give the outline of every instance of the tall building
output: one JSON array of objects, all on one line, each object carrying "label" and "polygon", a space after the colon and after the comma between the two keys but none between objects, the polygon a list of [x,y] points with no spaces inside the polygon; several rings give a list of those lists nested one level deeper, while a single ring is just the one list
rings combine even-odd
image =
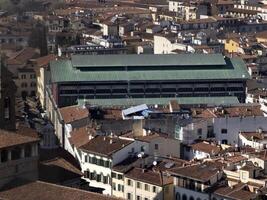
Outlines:
[{"label": "tall building", "polygon": [[7,70],[4,66],[2,61],[0,61],[0,129],[15,130],[15,122],[16,118],[15,113],[15,99],[16,87],[14,82],[12,79],[12,73]]},{"label": "tall building", "polygon": [[237,58],[230,58],[217,54],[208,55],[202,54],[180,54],[178,55],[87,55],[76,55],[71,57],[71,60],[65,60],[55,61],[51,63],[51,91],[55,101],[59,107],[76,104],[78,99],[125,99],[148,98],[205,97],[217,97],[234,96],[238,98],[240,102],[245,102],[245,96],[246,80],[250,78],[243,61]]}]

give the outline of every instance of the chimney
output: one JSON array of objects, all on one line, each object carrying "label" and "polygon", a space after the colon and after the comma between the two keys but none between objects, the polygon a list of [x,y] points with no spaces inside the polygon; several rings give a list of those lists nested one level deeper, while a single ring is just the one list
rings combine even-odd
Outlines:
[{"label": "chimney", "polygon": [[144,129],[143,128],[143,132],[142,136],[147,136],[147,131]]},{"label": "chimney", "polygon": [[138,120],[133,120],[132,130],[133,130],[134,137],[143,136],[143,123],[142,119]]}]

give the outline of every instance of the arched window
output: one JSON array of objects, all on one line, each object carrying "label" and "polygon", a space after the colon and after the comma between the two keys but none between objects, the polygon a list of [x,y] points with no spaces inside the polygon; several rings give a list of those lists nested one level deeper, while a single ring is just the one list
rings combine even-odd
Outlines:
[{"label": "arched window", "polygon": [[180,194],[178,193],[176,193],[176,200],[180,200],[181,198]]},{"label": "arched window", "polygon": [[189,200],[194,200],[194,197],[190,196]]},{"label": "arched window", "polygon": [[184,194],[183,193],[182,200],[187,200],[187,196]]}]

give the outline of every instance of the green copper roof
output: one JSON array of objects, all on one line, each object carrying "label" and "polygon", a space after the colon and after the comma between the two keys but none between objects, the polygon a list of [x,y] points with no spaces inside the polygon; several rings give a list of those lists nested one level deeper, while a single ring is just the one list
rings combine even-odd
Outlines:
[{"label": "green copper roof", "polygon": [[215,54],[207,56],[200,54],[194,54],[192,57],[192,54],[175,55],[175,54],[164,55],[142,54],[140,55],[133,54],[129,55],[96,55],[92,56],[76,55],[72,56],[72,63],[74,67],[104,67],[108,66],[109,67],[132,66],[143,66],[141,67],[150,66],[171,66],[175,65],[184,66],[188,66],[192,65],[196,66],[200,66],[207,65],[205,66],[214,65],[225,65],[224,57],[220,54]]},{"label": "green copper roof", "polygon": [[[72,61],[68,60],[51,61],[51,81],[60,83],[67,82],[116,81],[148,81],[146,80],[155,81],[164,80],[168,81],[175,80],[208,80],[215,79],[219,80],[230,79],[248,79],[249,75],[247,71],[244,63],[241,59],[235,58],[225,58],[221,55],[215,54],[216,55],[194,54],[176,55],[151,55],[147,56],[139,55],[107,55],[103,56],[85,55],[73,56]],[[112,70],[100,70],[94,69],[100,67],[112,68]],[[133,69],[136,67],[139,69],[133,70],[129,70],[127,68],[131,64]],[[114,66],[122,65],[127,64],[123,69]],[[176,61],[176,68],[172,68],[174,65]],[[223,61],[226,63],[222,65]],[[96,68],[96,62],[98,63]]]},{"label": "green copper roof", "polygon": [[194,105],[206,104],[213,105],[224,105],[235,104],[239,103],[237,97],[231,96],[227,96],[225,97],[190,97],[170,98],[142,98],[122,99],[79,99],[78,102],[79,105],[83,105],[85,102],[93,105],[100,106],[105,106],[109,107],[116,106],[131,106],[143,104],[152,105],[158,104],[159,105],[164,105],[168,104],[171,100],[176,100],[180,104],[189,105],[187,104]]}]

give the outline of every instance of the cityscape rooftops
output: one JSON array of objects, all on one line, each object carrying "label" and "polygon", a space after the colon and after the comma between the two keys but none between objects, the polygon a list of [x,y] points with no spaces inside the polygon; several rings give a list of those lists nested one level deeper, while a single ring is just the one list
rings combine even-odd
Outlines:
[{"label": "cityscape rooftops", "polygon": [[60,108],[60,112],[64,121],[66,124],[69,123],[89,117],[89,112],[87,108],[86,107],[76,106],[68,106],[70,107],[66,107]]},{"label": "cityscape rooftops", "polygon": [[96,136],[96,137],[92,139],[86,144],[80,147],[80,149],[85,151],[91,153],[99,155],[111,157],[112,155],[126,146],[134,142],[133,140],[127,139],[122,139],[118,137],[102,136]]},{"label": "cityscape rooftops", "polygon": [[206,182],[212,178],[214,176],[221,170],[224,165],[224,164],[217,162],[204,162],[206,163],[199,164],[195,164],[188,166],[187,166],[180,168],[175,168],[168,171],[175,176],[187,177],[188,178],[200,181],[201,182]]},{"label": "cityscape rooftops", "polygon": [[80,146],[87,144],[85,143],[89,142],[90,138],[90,133],[93,137],[95,134],[95,130],[92,128],[84,127],[80,127],[82,128],[75,129],[71,132],[71,136],[69,140],[71,142],[69,143],[73,145],[77,148],[82,147]]},{"label": "cityscape rooftops", "polygon": [[267,132],[266,131],[260,132],[254,131],[256,132],[241,132],[240,134],[248,140],[253,141],[258,141],[266,139],[265,140],[267,139],[266,133],[267,135]]},{"label": "cityscape rooftops", "polygon": [[204,118],[211,118],[230,117],[239,117],[258,116],[263,116],[263,113],[259,104],[248,104],[250,105],[242,104],[235,104],[237,105],[225,106],[214,107],[204,108],[192,108],[193,117]]},{"label": "cityscape rooftops", "polygon": [[115,200],[118,198],[107,196],[103,196],[105,195],[89,192],[87,191],[74,188],[57,185],[40,181],[35,181],[37,182],[33,182],[18,186],[18,187],[11,188],[0,192],[0,197],[1,199],[10,200],[28,200],[32,199],[47,200],[47,199],[54,200],[62,199],[69,200],[78,200],[82,199],[87,200]]},{"label": "cityscape rooftops", "polygon": [[221,196],[219,197],[224,197],[237,200],[250,200],[256,198],[256,194],[251,192],[247,189],[246,188],[246,184],[242,183],[238,183],[240,184],[235,185],[232,187],[227,186],[223,185],[219,186],[215,189],[214,194]]},{"label": "cityscape rooftops", "polygon": [[11,132],[3,130],[0,129],[0,149],[6,148],[14,146],[19,145],[30,143],[34,143],[39,141],[39,138],[30,137],[28,136],[24,136],[20,134],[14,133],[16,132]]},{"label": "cityscape rooftops", "polygon": [[221,148],[215,145],[216,144],[212,144],[205,142],[201,142],[197,143],[190,145],[192,149],[196,151],[203,152],[213,155],[215,155],[219,153],[221,149],[219,149]]},{"label": "cityscape rooftops", "polygon": [[173,179],[172,177],[168,177],[164,175],[163,175],[158,171],[153,170],[152,168],[145,169],[136,167],[134,167],[125,174],[125,177],[140,181],[148,183],[155,185],[162,186],[164,185],[173,183]]}]

